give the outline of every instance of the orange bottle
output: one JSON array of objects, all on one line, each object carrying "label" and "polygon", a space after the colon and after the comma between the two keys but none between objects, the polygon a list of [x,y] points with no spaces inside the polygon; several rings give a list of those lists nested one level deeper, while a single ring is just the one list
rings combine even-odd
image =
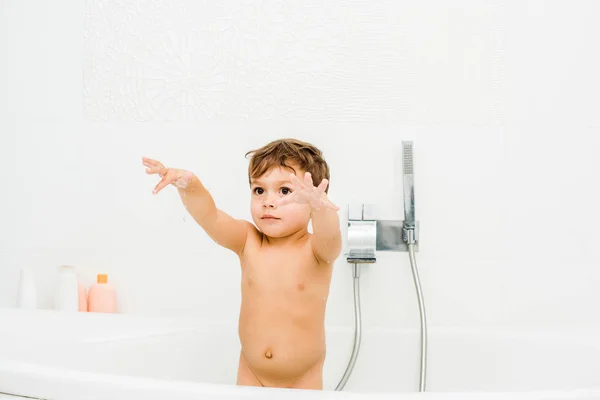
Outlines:
[{"label": "orange bottle", "polygon": [[116,313],[117,311],[116,290],[112,285],[108,284],[108,276],[105,274],[97,274],[97,283],[92,285],[91,286],[88,292],[88,312]]}]

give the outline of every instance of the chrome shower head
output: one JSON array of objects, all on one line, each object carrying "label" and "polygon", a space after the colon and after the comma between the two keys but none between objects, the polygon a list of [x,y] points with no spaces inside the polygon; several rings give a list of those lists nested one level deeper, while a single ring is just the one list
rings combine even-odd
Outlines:
[{"label": "chrome shower head", "polygon": [[404,205],[405,227],[407,229],[415,229],[415,220],[414,187],[413,164],[413,141],[402,141],[403,151],[403,175],[404,197]]}]

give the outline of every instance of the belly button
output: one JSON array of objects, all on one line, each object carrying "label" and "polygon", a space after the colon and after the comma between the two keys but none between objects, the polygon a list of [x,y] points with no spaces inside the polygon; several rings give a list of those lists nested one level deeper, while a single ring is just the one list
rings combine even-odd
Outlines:
[{"label": "belly button", "polygon": [[272,354],[270,350],[267,350],[265,354],[265,357],[269,359],[273,358],[272,357]]}]

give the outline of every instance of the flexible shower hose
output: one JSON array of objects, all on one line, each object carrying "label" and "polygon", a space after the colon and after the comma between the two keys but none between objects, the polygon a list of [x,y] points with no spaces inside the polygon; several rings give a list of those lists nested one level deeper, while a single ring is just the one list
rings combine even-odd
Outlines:
[{"label": "flexible shower hose", "polygon": [[421,330],[420,345],[420,368],[419,391],[424,393],[426,384],[427,338],[427,330],[425,308],[420,283],[414,250],[414,244],[409,243],[408,246],[410,263],[417,295],[420,315],[420,326]]},{"label": "flexible shower hose", "polygon": [[354,367],[359,352],[361,341],[361,318],[360,295],[360,264],[353,264],[353,278],[354,300],[355,331],[354,336],[354,342],[350,360],[345,372],[335,390],[340,392],[345,387],[346,383],[350,376]]},{"label": "flexible shower hose", "polygon": [[[423,298],[417,266],[414,248],[414,244],[409,243],[408,246],[411,269],[417,294],[420,316],[420,329],[421,333],[420,340],[420,368],[419,391],[424,393],[426,386],[427,356],[427,331],[426,316]],[[349,363],[342,378],[338,384],[335,390],[340,392],[344,388],[352,372],[359,352],[361,341],[361,318],[360,295],[360,266],[354,263],[353,270],[354,306],[355,324],[354,343]]]}]

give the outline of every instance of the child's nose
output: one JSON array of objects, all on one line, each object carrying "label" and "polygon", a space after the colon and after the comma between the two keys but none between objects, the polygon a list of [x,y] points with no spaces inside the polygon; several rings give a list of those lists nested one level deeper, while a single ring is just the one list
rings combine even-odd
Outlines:
[{"label": "child's nose", "polygon": [[279,198],[275,195],[267,195],[265,198],[263,205],[266,208],[273,208],[277,207],[274,205],[274,202]]},{"label": "child's nose", "polygon": [[276,200],[272,199],[273,200],[268,199],[263,203],[263,207],[266,208],[275,208],[274,201]]}]

